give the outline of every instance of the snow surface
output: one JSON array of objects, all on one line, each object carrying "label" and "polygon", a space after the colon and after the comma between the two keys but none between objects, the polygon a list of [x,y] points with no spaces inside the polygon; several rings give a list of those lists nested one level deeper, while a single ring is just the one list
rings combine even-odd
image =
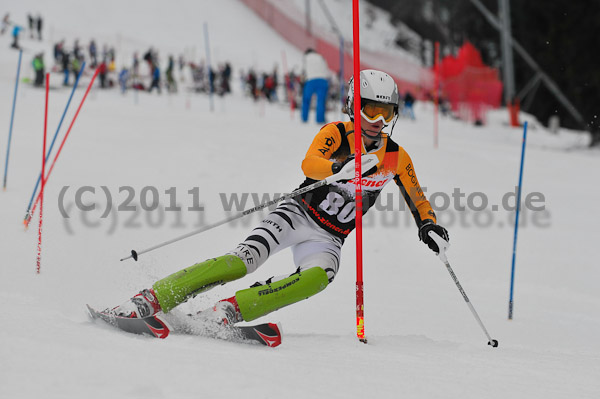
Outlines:
[{"label": "snow surface", "polygon": [[[598,218],[593,207],[600,199],[600,192],[592,173],[600,168],[600,153],[586,149],[587,136],[573,132],[548,133],[532,117],[522,115],[530,124],[524,179],[524,194],[543,193],[546,212],[527,210],[519,234],[515,289],[515,319],[507,320],[513,229],[508,222],[515,212],[489,209],[517,184],[523,130],[506,126],[506,110],[489,113],[489,125],[483,128],[441,117],[439,149],[433,147],[432,105],[417,103],[417,121],[399,119],[393,136],[412,156],[421,184],[432,193],[484,193],[489,200],[488,211],[438,211],[439,219],[451,233],[450,263],[490,333],[501,345],[494,350],[488,343],[442,263],[418,240],[409,212],[397,212],[402,201],[393,184],[384,190],[383,199],[390,197],[395,211],[371,210],[364,235],[365,323],[369,344],[362,344],[355,338],[355,246],[353,234],[344,247],[341,269],[334,283],[319,295],[263,318],[284,324],[284,344],[274,349],[178,335],[161,340],[129,335],[90,322],[85,312],[85,302],[97,307],[114,306],[161,277],[199,261],[222,254],[240,242],[260,218],[259,214],[141,256],[139,262],[118,261],[133,248],[142,249],[193,230],[201,217],[206,223],[219,221],[226,216],[220,195],[289,192],[304,179],[299,165],[318,127],[313,121],[305,125],[282,104],[253,103],[235,83],[233,95],[216,99],[213,113],[205,95],[147,95],[92,89],[48,183],[45,199],[41,274],[35,274],[38,216],[25,233],[21,222],[41,164],[44,92],[22,83],[19,90],[6,191],[0,194],[1,251],[0,290],[4,324],[0,331],[0,398],[220,398],[239,396],[254,398],[596,398],[600,396],[600,293],[596,242]],[[27,11],[41,12],[54,35],[86,42],[91,36],[111,41],[121,31],[123,53],[155,46],[164,58],[166,52],[196,47],[197,58],[203,54],[202,22],[209,21],[214,59],[231,61],[235,70],[252,66],[271,68],[286,51],[289,65],[300,62],[300,53],[278,37],[242,4],[231,0],[169,3],[141,1],[89,3],[61,0],[49,2],[17,0],[3,3],[15,19],[24,21]],[[255,281],[294,271],[289,250],[276,255],[253,275],[211,291],[181,306],[181,312],[203,309]],[[7,34],[0,37],[0,127],[5,127],[0,153],[5,155],[17,57]],[[53,136],[71,90],[57,89],[50,93],[48,135]],[[112,210],[106,219],[99,218],[108,203],[102,187],[112,194],[115,207],[123,204],[128,194],[119,187],[131,186],[139,213]],[[35,49],[44,48],[48,64],[52,43],[24,40],[23,73],[27,77]],[[157,212],[140,211],[140,196],[145,186],[157,187],[161,206]],[[98,204],[96,212],[79,212],[73,205],[76,190],[87,185],[96,189],[83,195],[84,204]],[[85,90],[78,89],[58,139],[64,134]],[[169,188],[174,187],[182,212],[159,211],[170,204]],[[71,218],[61,217],[58,194],[68,185],[63,202]],[[191,211],[194,187],[205,212]],[[60,74],[52,74],[51,83],[59,87]],[[338,120],[338,110],[327,113],[329,120]]]}]

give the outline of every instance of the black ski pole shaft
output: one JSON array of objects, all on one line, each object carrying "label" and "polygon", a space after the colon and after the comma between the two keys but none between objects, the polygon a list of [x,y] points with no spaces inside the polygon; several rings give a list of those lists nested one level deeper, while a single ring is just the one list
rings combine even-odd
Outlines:
[{"label": "black ski pole shaft", "polygon": [[218,222],[204,226],[203,227],[180,236],[153,246],[139,251],[133,250],[132,249],[131,254],[119,260],[122,261],[131,258],[137,261],[139,255],[143,254],[179,241],[184,239],[207,231],[222,225],[251,214],[290,198],[296,197],[319,187],[326,185],[336,180],[329,178],[315,182],[315,183],[275,199],[263,203],[255,207],[239,212],[224,219]]}]

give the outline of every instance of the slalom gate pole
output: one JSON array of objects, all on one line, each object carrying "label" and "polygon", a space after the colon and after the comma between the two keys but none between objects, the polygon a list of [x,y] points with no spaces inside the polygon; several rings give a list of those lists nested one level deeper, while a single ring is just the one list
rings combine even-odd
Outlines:
[{"label": "slalom gate pole", "polygon": [[354,110],[355,166],[355,175],[356,227],[356,312],[357,338],[364,343],[368,342],[365,336],[364,321],[363,262],[362,237],[362,178],[361,164],[362,146],[361,121],[360,72],[360,52],[359,29],[359,0],[353,0],[353,38],[354,60],[353,76],[354,92]]},{"label": "slalom gate pole", "polygon": [[439,108],[439,67],[440,69],[439,60],[439,48],[440,44],[436,40],[435,44],[434,57],[435,72],[434,79],[434,148],[438,149],[438,130]]},{"label": "slalom gate pole", "polygon": [[5,168],[3,182],[3,189],[6,190],[7,180],[7,175],[9,159],[11,143],[13,126],[16,103],[20,73],[22,57],[22,49],[19,50],[19,55],[15,86],[13,100],[10,125],[9,134],[5,164]]},{"label": "slalom gate pole", "polygon": [[527,133],[527,122],[524,122],[524,126],[522,144],[521,165],[520,163],[519,181],[517,198],[516,209],[516,215],[515,222],[513,246],[512,259],[511,274],[510,289],[509,304],[508,319],[513,320],[513,304],[514,282],[515,269],[517,246],[517,241],[519,221],[521,199],[522,187],[522,183],[524,164]]},{"label": "slalom gate pole", "polygon": [[449,248],[450,244],[436,233],[431,231],[427,234],[435,241],[438,246],[439,250],[438,256],[440,260],[444,263],[448,271],[456,285],[463,298],[467,304],[473,315],[485,334],[488,339],[488,345],[494,347],[498,347],[498,340],[492,339],[467,295],[457,278],[450,265],[445,252]]},{"label": "slalom gate pole", "polygon": [[[50,74],[47,72],[46,77],[45,109],[43,136],[42,166],[42,176],[45,176],[46,154],[47,125],[48,117],[49,82]],[[40,204],[40,213],[38,234],[37,260],[36,265],[36,273],[39,274],[41,270],[41,261],[42,239],[43,210],[43,197],[45,185],[45,177],[42,181],[42,186],[40,192],[41,197]]]},{"label": "slalom gate pole", "polygon": [[[205,21],[203,27],[204,31],[205,45],[207,61],[208,71],[207,69],[209,80],[209,93],[210,111],[213,112],[214,110],[214,97],[213,99],[214,78],[211,86],[210,78],[212,69],[210,54],[210,45],[209,36],[208,25]],[[212,75],[214,76],[214,71]]]},{"label": "slalom gate pole", "polygon": [[320,187],[331,183],[331,182],[336,181],[337,174],[324,179],[303,188],[296,190],[289,194],[284,195],[280,197],[263,203],[253,208],[239,212],[220,221],[203,227],[167,241],[139,251],[131,250],[131,254],[119,260],[122,261],[132,258],[137,262],[139,255],[143,254],[179,241],[184,239],[207,231],[235,220],[251,214],[278,203],[287,199],[293,198]]},{"label": "slalom gate pole", "polygon": [[[45,184],[51,174],[57,160],[71,131],[72,128],[86,99],[98,74],[99,70],[100,69],[96,68],[95,72],[89,84],[78,108],[64,137],[56,154],[53,160],[47,175],[42,177],[43,184]],[[40,195],[39,193],[34,204],[34,205],[29,214],[29,218],[25,220],[25,228],[27,228],[31,219],[34,214],[37,205],[40,200]]]},{"label": "slalom gate pole", "polygon": [[[72,99],[75,91],[78,85],[79,80],[85,67],[85,62],[83,62],[82,66],[78,74],[74,85],[69,98],[62,116],[58,126],[48,150],[46,154],[46,161],[47,161],[51,153],[59,132]],[[24,224],[26,224],[35,196],[41,180],[42,174],[40,173],[37,180],[28,205],[24,221]]]}]

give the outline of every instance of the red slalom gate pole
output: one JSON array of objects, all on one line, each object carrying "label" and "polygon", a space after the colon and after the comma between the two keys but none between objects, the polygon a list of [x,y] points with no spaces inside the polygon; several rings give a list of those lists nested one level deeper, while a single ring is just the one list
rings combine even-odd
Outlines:
[{"label": "red slalom gate pole", "polygon": [[36,273],[39,274],[41,269],[41,260],[42,238],[43,214],[43,196],[45,185],[46,179],[44,178],[45,174],[46,154],[47,125],[48,115],[49,84],[50,74],[46,73],[45,111],[43,137],[42,167],[42,175],[40,195],[41,196],[40,203],[40,213],[38,233],[37,261],[36,264]]},{"label": "red slalom gate pole", "polygon": [[[89,92],[91,89],[99,71],[99,69],[97,68],[88,86],[80,104],[66,133],[56,154],[53,160],[47,175],[42,174],[42,179],[44,183],[47,181],[51,173],[67,139],[74,124],[85,101]],[[34,214],[37,205],[40,200],[41,192],[39,192],[33,207],[28,217],[24,220],[25,228],[27,228],[31,219]]]},{"label": "red slalom gate pole", "polygon": [[357,337],[362,342],[366,344],[367,340],[365,335],[364,322],[363,263],[362,236],[362,181],[361,160],[362,150],[360,84],[360,53],[359,30],[359,0],[353,0],[353,44],[354,62],[353,69],[354,99],[354,125],[355,147],[355,177],[356,225],[356,307]]}]

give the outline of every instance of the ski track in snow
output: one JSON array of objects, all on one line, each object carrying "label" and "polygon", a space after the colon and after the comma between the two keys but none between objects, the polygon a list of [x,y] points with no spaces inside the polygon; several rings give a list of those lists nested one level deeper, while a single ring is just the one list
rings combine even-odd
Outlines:
[{"label": "ski track in snow", "polygon": [[[484,227],[476,212],[437,211],[450,233],[452,247],[447,255],[457,276],[493,338],[499,339],[499,347],[492,350],[444,267],[419,240],[409,212],[397,212],[401,197],[391,183],[381,195],[390,195],[396,212],[371,210],[365,220],[364,259],[366,346],[355,339],[354,234],[345,243],[341,269],[334,283],[321,294],[263,318],[283,323],[283,345],[274,349],[175,334],[164,340],[128,335],[87,319],[85,302],[97,307],[115,306],[163,276],[210,257],[221,255],[236,245],[262,216],[257,214],[141,256],[139,262],[119,262],[132,248],[142,249],[192,230],[202,215],[185,209],[194,203],[188,191],[197,187],[205,224],[226,218],[221,195],[290,192],[303,180],[300,163],[319,126],[312,121],[304,125],[285,105],[254,102],[242,94],[237,73],[251,65],[269,71],[286,51],[289,66],[300,65],[302,53],[279,38],[239,1],[185,2],[168,10],[139,1],[106,1],[103,7],[76,7],[68,0],[45,2],[21,0],[7,3],[13,19],[25,22],[26,12],[41,12],[46,20],[46,36],[65,37],[69,46],[77,35],[84,46],[92,36],[114,44],[120,34],[118,54],[141,54],[152,44],[159,49],[164,64],[168,52],[186,50],[198,59],[204,54],[202,23],[209,20],[214,63],[230,60],[234,68],[233,95],[215,99],[215,111],[210,113],[208,97],[181,92],[175,95],[92,90],[49,180],[45,197],[41,275],[35,275],[38,217],[24,233],[22,219],[41,164],[44,92],[25,84],[20,85],[12,140],[7,191],[0,193],[1,250],[0,295],[6,325],[0,330],[0,398],[155,398],[230,397],[237,395],[253,398],[397,398],[597,398],[600,394],[600,318],[599,271],[596,260],[597,216],[592,206],[600,201],[600,191],[591,173],[600,167],[599,151],[586,149],[587,136],[564,130],[555,137],[527,114],[521,116],[530,123],[524,178],[524,193],[543,193],[547,214],[526,211],[525,223],[519,234],[515,289],[515,320],[507,321],[513,230],[508,221],[513,212],[500,209]],[[400,118],[392,137],[411,154],[420,182],[431,193],[450,193],[458,186],[464,193],[485,192],[492,206],[517,185],[522,129],[506,127],[507,110],[490,111],[488,125],[483,128],[441,117],[439,150],[433,148],[431,104],[417,103],[415,122]],[[170,204],[166,190],[175,187],[182,213],[116,212],[101,220],[107,202],[102,185],[111,193],[116,206],[126,198],[120,187],[129,185],[137,195],[132,204],[139,207],[142,188],[156,186],[162,206]],[[201,310],[255,281],[294,271],[289,250],[281,252],[251,276],[210,291],[181,306],[181,312]],[[0,124],[4,129],[0,154],[5,155],[17,54],[9,48],[10,35],[0,36]],[[60,88],[50,94],[48,133],[51,140],[71,90]],[[32,76],[30,64],[35,51],[43,49],[50,65],[52,43],[24,40],[22,76]],[[95,187],[96,193],[85,193],[84,201],[97,204],[98,210],[84,214],[73,205],[76,189],[85,186]],[[62,127],[57,148],[92,75],[84,76]],[[71,218],[62,217],[58,206],[60,190],[69,185],[64,202]],[[340,118],[337,108],[326,115],[330,122]],[[54,72],[50,81],[59,86],[63,76]],[[348,6],[349,1],[335,1],[330,8]],[[366,31],[362,43],[373,40]]]}]

